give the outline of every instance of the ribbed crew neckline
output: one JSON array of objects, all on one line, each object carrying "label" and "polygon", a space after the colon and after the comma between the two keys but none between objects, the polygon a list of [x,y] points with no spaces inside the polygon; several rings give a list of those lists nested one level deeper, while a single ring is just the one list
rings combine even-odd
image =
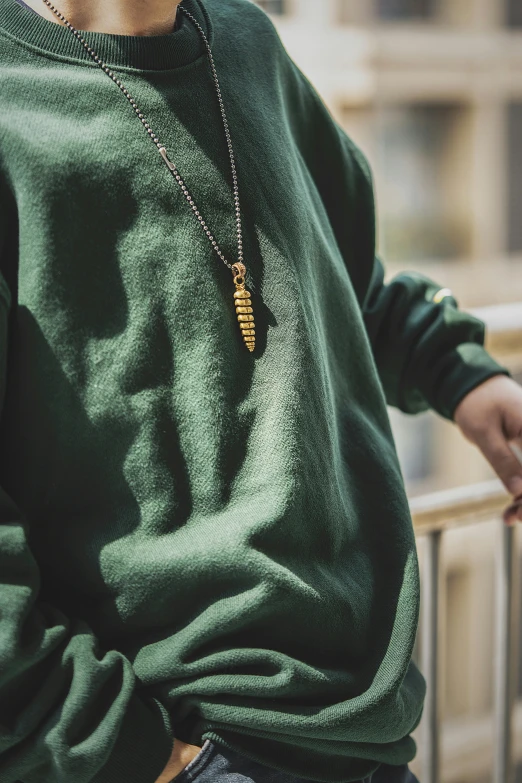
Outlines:
[{"label": "ribbed crew neckline", "polygon": [[[179,11],[180,20],[176,30],[163,35],[143,36],[122,35],[78,30],[103,61],[115,68],[120,67],[133,70],[168,70],[186,65],[196,60],[206,51],[199,32],[183,12]],[[0,29],[16,40],[45,55],[66,59],[77,64],[98,67],[68,28],[29,10],[15,0],[0,0]],[[213,35],[212,26],[206,10],[200,0],[183,0],[182,6],[197,19],[212,45]]]}]

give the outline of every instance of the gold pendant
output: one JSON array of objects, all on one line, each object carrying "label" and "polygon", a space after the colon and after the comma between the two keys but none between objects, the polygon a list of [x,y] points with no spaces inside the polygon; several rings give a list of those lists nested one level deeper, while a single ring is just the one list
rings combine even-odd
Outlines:
[{"label": "gold pendant", "polygon": [[255,326],[250,292],[245,289],[245,281],[246,267],[241,263],[236,263],[232,265],[233,279],[236,289],[234,296],[237,317],[245,344],[250,352],[253,352],[255,345]]}]

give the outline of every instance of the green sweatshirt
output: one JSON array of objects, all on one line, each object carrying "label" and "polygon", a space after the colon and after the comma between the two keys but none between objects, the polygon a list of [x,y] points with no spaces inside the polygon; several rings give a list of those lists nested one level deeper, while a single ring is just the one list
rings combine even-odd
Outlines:
[{"label": "green sweatshirt", "polygon": [[[245,256],[256,319],[256,350],[250,355],[241,339],[234,309],[232,275],[217,257],[160,155],[117,86],[96,66],[69,30],[9,0],[0,0],[0,401],[0,783],[154,783],[170,756],[174,736],[199,745],[206,739],[311,781],[351,782],[371,773],[380,763],[405,764],[416,754],[410,733],[420,720],[425,684],[411,659],[418,618],[419,576],[411,517],[385,404],[413,414],[431,408],[449,420],[463,395],[494,374],[510,374],[484,351],[484,324],[459,310],[454,298],[432,301],[440,285],[417,273],[402,273],[386,284],[375,250],[375,215],[369,167],[285,51],[268,17],[247,0],[183,0],[210,36],[236,154],[244,228]],[[195,27],[184,17],[177,31],[156,37],[85,34],[129,89],[174,160],[227,257],[236,260],[234,215],[227,149],[207,59]]]}]

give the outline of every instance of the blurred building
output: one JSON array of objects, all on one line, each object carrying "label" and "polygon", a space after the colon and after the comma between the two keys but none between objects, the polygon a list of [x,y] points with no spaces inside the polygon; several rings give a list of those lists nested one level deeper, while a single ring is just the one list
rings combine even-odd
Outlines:
[{"label": "blurred building", "polygon": [[[287,50],[321,94],[335,118],[367,155],[374,171],[379,227],[379,250],[387,268],[388,279],[401,269],[421,271],[452,291],[464,309],[522,302],[522,0],[270,0],[257,1],[274,18]],[[486,524],[479,529],[457,531],[445,544],[444,615],[444,707],[448,753],[452,758],[443,780],[453,783],[485,783],[490,779],[491,741],[492,571],[492,550],[497,527]],[[431,413],[409,416],[390,410],[409,496],[490,479],[494,474],[478,451],[464,440],[454,425]],[[511,369],[522,380],[522,344],[510,354]],[[522,757],[522,715],[521,711],[519,751]],[[501,315],[510,308],[498,308]]]},{"label": "blurred building", "polygon": [[[420,270],[454,291],[462,308],[522,301],[522,0],[320,0],[259,0],[259,5],[273,15],[289,53],[314,84],[336,118],[369,157],[375,176],[380,235],[379,248],[390,276],[404,268]],[[410,495],[492,476],[481,459],[455,436],[454,428],[430,415],[405,417],[391,411]]]}]

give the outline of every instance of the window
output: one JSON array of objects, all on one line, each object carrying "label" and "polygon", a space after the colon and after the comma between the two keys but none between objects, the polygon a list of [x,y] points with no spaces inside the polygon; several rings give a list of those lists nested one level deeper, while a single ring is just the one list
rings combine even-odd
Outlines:
[{"label": "window", "polygon": [[506,0],[506,7],[507,25],[510,27],[522,27],[522,5],[521,0]]},{"label": "window", "polygon": [[470,25],[473,20],[476,0],[335,0],[336,14],[338,23],[344,25],[367,25],[371,26],[377,23],[393,23],[456,26],[465,27]]},{"label": "window", "polygon": [[433,477],[435,466],[435,450],[434,431],[435,417],[432,412],[427,412],[414,416],[410,416],[395,408],[389,407],[389,413],[398,455],[406,486],[409,492],[415,489],[415,485],[421,482]]},{"label": "window", "polygon": [[349,109],[344,112],[344,125],[347,131],[369,156],[375,176],[379,223],[379,247],[386,261],[408,265],[426,261],[468,258],[471,252],[472,221],[471,184],[471,113],[465,105],[440,103],[413,103],[409,104],[387,104],[373,110]]},{"label": "window", "polygon": [[284,15],[286,10],[285,7],[285,0],[256,0],[256,3],[268,13],[274,15]]},{"label": "window", "polygon": [[508,151],[507,155],[508,197],[508,227],[507,248],[509,253],[515,254],[522,253],[522,223],[521,219],[522,211],[522,103],[513,103],[508,108]]},{"label": "window", "polygon": [[338,23],[342,25],[350,25],[373,24],[375,20],[373,4],[368,2],[368,0],[337,0],[336,10]]},{"label": "window", "polygon": [[385,20],[417,20],[430,19],[434,17],[437,10],[436,6],[437,4],[436,0],[376,0],[378,17]]}]

